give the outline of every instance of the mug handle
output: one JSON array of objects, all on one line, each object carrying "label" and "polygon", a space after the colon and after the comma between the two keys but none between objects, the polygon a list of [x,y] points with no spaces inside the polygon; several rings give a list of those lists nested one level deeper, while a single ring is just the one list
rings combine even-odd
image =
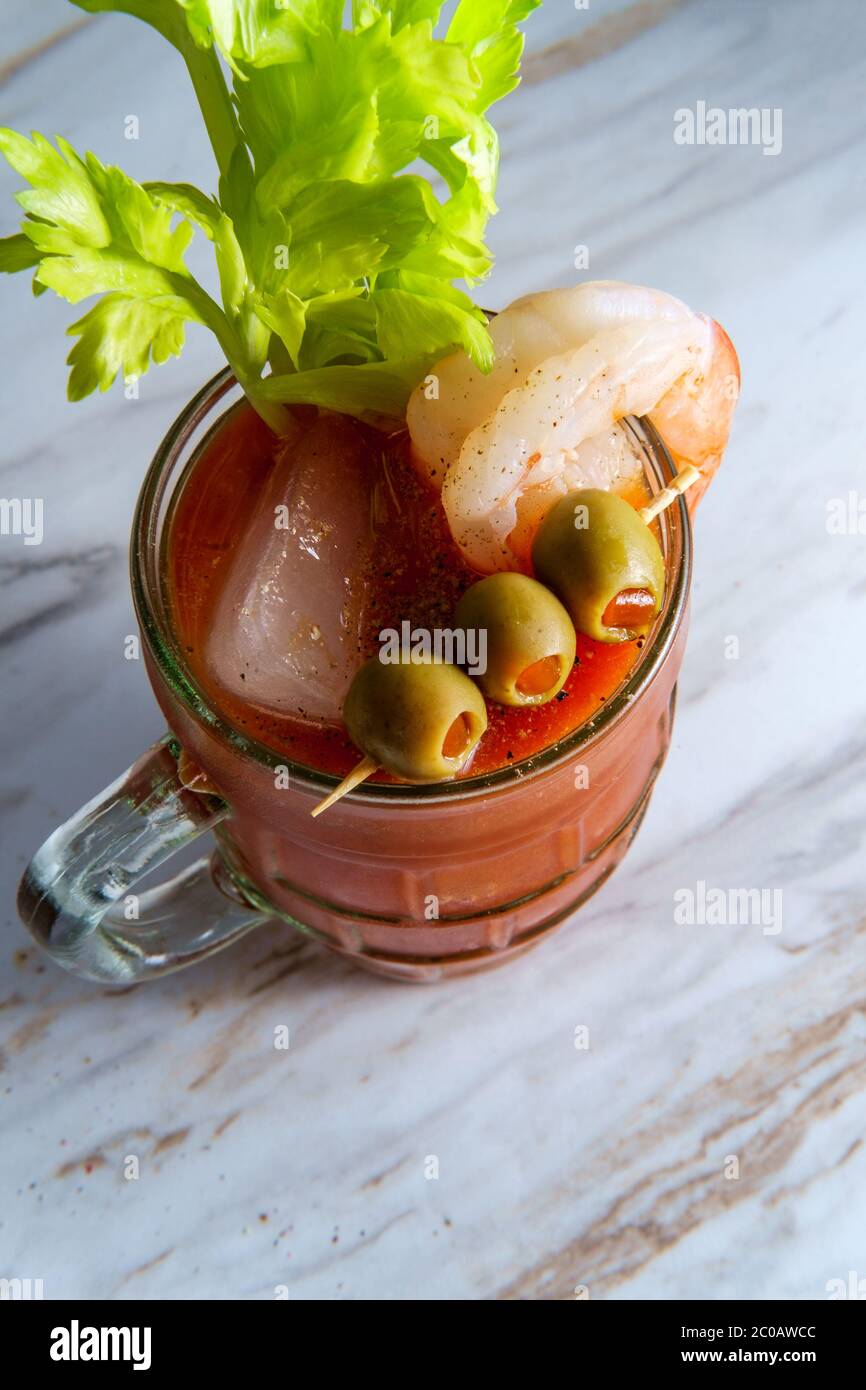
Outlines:
[{"label": "mug handle", "polygon": [[218,796],[195,791],[181,782],[178,769],[182,745],[169,734],[142,756],[129,770],[52,834],[32,859],[19,885],[18,908],[25,925],[50,957],[72,974],[109,984],[136,983],[190,965],[219,950],[274,915],[244,901],[227,878],[219,855],[201,859],[163,884],[135,893],[135,886],[143,876],[228,816],[230,807]]}]

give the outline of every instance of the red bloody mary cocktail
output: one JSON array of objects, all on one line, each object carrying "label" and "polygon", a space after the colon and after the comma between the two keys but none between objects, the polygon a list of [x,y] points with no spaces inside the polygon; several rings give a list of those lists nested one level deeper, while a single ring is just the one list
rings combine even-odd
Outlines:
[{"label": "red bloody mary cocktail", "polygon": [[[70,398],[135,380],[181,350],[188,325],[212,331],[227,364],[171,425],[144,482],[133,527],[132,586],[149,673],[171,733],[47,840],[25,873],[20,908],[30,928],[63,964],[95,979],[142,979],[193,962],[277,912],[370,967],[417,980],[481,967],[527,947],[600,885],[632,839],[668,745],[673,694],[685,635],[691,548],[688,510],[707,487],[725,451],[739,384],[737,354],[721,325],[665,291],[608,279],[531,291],[489,316],[461,286],[479,286],[493,266],[484,226],[494,208],[499,144],[485,113],[517,84],[524,20],[538,1],[506,6],[453,5],[309,6],[276,6],[260,25],[209,22],[177,5],[169,28],[140,7],[186,61],[216,163],[196,182],[137,181],[67,143],[0,129],[0,152],[25,183],[21,231],[3,241],[2,271],[25,271],[72,303],[97,298],[71,327]],[[213,827],[233,889],[203,861],[118,910],[119,893]],[[217,274],[206,286],[184,257],[194,236],[211,242]],[[246,402],[223,412],[235,387]]]},{"label": "red bloody mary cocktail", "polygon": [[[601,883],[622,856],[636,830],[669,740],[672,695],[684,638],[688,539],[684,508],[667,515],[660,529],[671,578],[664,611],[652,634],[633,642],[604,644],[578,634],[577,660],[559,698],[533,709],[511,709],[488,702],[489,725],[466,772],[441,786],[408,786],[382,773],[315,822],[309,816],[322,787],[321,773],[343,775],[359,757],[342,724],[271,703],[270,671],[263,672],[265,699],[257,686],[257,669],[222,673],[215,660],[214,623],[245,549],[255,542],[254,518],[284,448],[243,402],[223,417],[186,468],[171,505],[162,568],[178,656],[210,709],[250,747],[247,755],[179,703],[156,665],[151,666],[156,692],[190,756],[233,808],[231,819],[220,832],[222,852],[241,891],[268,903],[363,965],[403,978],[428,979],[494,964],[537,940]],[[407,620],[417,627],[447,624],[460,593],[477,578],[454,546],[438,499],[412,469],[406,435],[339,420],[363,458],[371,504],[363,525],[374,537],[355,573],[351,553],[342,556],[352,613],[362,635],[356,663],[374,651],[380,630]],[[663,457],[658,444],[633,425],[634,446],[646,459],[642,495],[661,486]],[[316,534],[321,552],[329,518],[307,515],[302,544]],[[315,420],[299,412],[302,439]],[[296,629],[311,615],[294,616]]]}]

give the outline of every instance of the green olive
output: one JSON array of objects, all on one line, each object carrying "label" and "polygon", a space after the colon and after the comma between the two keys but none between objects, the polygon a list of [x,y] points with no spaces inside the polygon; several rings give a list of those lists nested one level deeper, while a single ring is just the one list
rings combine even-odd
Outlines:
[{"label": "green olive", "polygon": [[579,631],[602,642],[615,643],[629,640],[647,630],[662,607],[665,581],[664,559],[657,540],[636,509],[615,493],[594,489],[584,489],[573,492],[559,501],[543,521],[533,544],[532,557],[536,575],[560,597]]},{"label": "green olive", "polygon": [[347,730],[358,747],[391,774],[407,782],[433,782],[453,777],[463,769],[487,727],[486,705],[475,683],[457,667],[433,660],[385,663],[377,656],[366,662],[357,673],[346,696],[343,713]]},{"label": "green olive", "polygon": [[480,649],[484,670],[477,673],[477,680],[490,698],[506,706],[525,706],[546,703],[559,692],[573,666],[575,654],[575,632],[568,614],[557,598],[540,583],[522,574],[507,572],[492,575],[474,584],[462,597],[457,607],[455,617],[458,629],[475,629],[487,646]]}]

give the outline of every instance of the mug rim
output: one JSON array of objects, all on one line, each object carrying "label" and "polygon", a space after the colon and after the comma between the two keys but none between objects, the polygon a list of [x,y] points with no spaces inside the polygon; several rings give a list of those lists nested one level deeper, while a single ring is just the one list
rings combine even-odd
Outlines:
[{"label": "mug rim", "polygon": [[[164,573],[160,527],[166,485],[182,450],[221,399],[239,382],[227,365],[202,387],[175,418],[160,443],[147,470],[136,502],[130,542],[130,577],[135,611],[149,654],[174,697],[180,700],[187,712],[240,755],[270,770],[285,769],[293,785],[302,784],[324,797],[340,783],[340,777],[297,762],[244,733],[211,703],[187,666],[164,604]],[[690,517],[683,495],[661,517],[667,530],[680,532],[678,563],[654,629],[629,675],[597,713],[554,743],[524,759],[484,773],[429,784],[365,783],[348,793],[351,800],[381,805],[471,798],[531,780],[569,760],[577,751],[591,748],[615,727],[655,679],[674,643],[686,611],[692,572],[692,537]],[[676,469],[662,437],[647,418],[626,417],[624,422],[655,464],[661,486],[675,476]],[[227,412],[222,413],[195,447],[194,458]]]}]

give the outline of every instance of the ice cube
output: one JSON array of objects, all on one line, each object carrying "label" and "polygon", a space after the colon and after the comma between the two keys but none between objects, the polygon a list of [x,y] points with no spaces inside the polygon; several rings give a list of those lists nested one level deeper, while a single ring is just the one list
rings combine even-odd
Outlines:
[{"label": "ice cube", "polygon": [[365,656],[363,636],[370,593],[368,571],[375,543],[376,480],[379,464],[374,433],[347,417],[324,413],[302,425],[280,448],[246,533],[228,569],[222,593],[214,606],[212,624],[205,647],[205,659],[212,679],[225,690],[248,703],[306,719],[329,722],[338,721],[349,683]]}]

